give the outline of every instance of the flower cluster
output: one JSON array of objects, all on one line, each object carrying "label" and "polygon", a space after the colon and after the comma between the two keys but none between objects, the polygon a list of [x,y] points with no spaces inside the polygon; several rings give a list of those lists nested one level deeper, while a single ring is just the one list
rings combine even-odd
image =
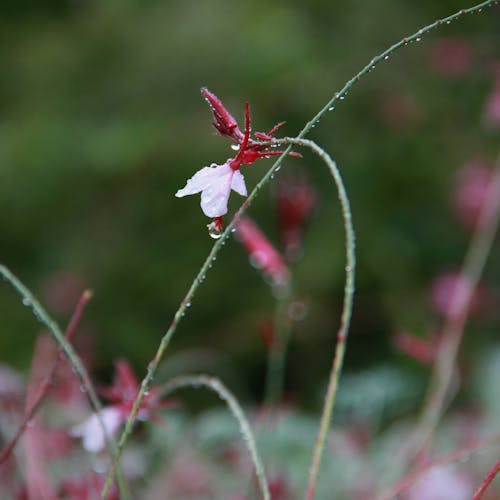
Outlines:
[{"label": "flower cluster", "polygon": [[[251,123],[249,105],[245,102],[245,130],[242,132],[233,116],[229,113],[220,100],[206,88],[202,88],[201,92],[212,109],[214,120],[213,124],[219,134],[231,140],[238,149],[238,153],[234,158],[230,158],[220,165],[215,163],[198,171],[187,182],[186,186],[176,192],[176,198],[194,194],[201,193],[201,208],[205,215],[214,219],[214,228],[220,230],[222,226],[222,218],[228,211],[228,202],[231,190],[243,196],[247,196],[247,189],[243,175],[240,171],[241,165],[250,164],[259,159],[283,154],[283,151],[270,151],[267,142],[271,140],[274,134],[285,122],[280,122],[267,133],[254,133],[255,139],[251,139]],[[301,156],[292,152],[292,156]]]}]

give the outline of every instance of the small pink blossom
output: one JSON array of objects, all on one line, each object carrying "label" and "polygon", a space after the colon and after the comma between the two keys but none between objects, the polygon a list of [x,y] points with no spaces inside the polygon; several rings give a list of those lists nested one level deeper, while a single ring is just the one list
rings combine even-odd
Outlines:
[{"label": "small pink blossom", "polygon": [[[213,124],[219,134],[228,138],[237,146],[238,152],[236,156],[227,160],[223,165],[213,164],[209,167],[204,167],[193,175],[187,182],[185,187],[176,192],[176,197],[183,197],[201,192],[201,206],[203,213],[214,220],[216,228],[209,225],[209,229],[220,232],[222,225],[221,217],[227,213],[229,196],[232,189],[243,196],[248,196],[244,178],[240,171],[240,166],[250,164],[259,159],[283,154],[283,151],[269,151],[269,145],[259,141],[270,141],[275,132],[285,123],[279,123],[267,133],[254,133],[256,140],[251,138],[251,123],[249,105],[245,103],[245,130],[242,132],[233,116],[228,112],[220,100],[206,88],[202,88],[201,92],[211,107],[214,119]],[[301,156],[292,151],[290,156]]]},{"label": "small pink blossom", "polygon": [[465,227],[471,229],[475,228],[478,222],[485,202],[487,198],[492,178],[492,171],[489,165],[486,161],[478,160],[464,166],[457,174],[453,196],[453,203],[456,216]]},{"label": "small pink blossom", "polygon": [[[431,284],[429,294],[430,302],[431,306],[435,312],[444,318],[454,318],[461,314],[465,304],[464,302],[469,292],[470,284],[465,278],[458,273],[454,272],[449,272],[438,275]],[[477,290],[473,293],[470,305],[471,312],[477,312],[480,304],[480,296]]]},{"label": "small pink blossom", "polygon": [[469,476],[458,472],[449,466],[433,467],[420,481],[410,488],[404,500],[469,500],[472,496],[474,489],[474,484]]},{"label": "small pink blossom", "polygon": [[290,278],[289,270],[283,258],[262,232],[250,218],[246,217],[242,217],[236,225],[236,237],[244,246],[249,254],[251,263],[257,268],[263,271],[266,276],[269,277],[273,285],[279,287],[285,287],[288,285]]},{"label": "small pink blossom", "polygon": [[495,60],[491,64],[490,72],[492,73],[493,87],[485,103],[483,114],[483,119],[486,126],[493,129],[498,129],[500,126],[500,61]]},{"label": "small pink blossom", "polygon": [[[101,390],[101,394],[113,404],[102,409],[99,415],[107,431],[111,436],[115,435],[121,424],[125,423],[127,419],[139,390],[139,383],[128,363],[123,360],[117,360],[115,367],[116,372],[112,386]],[[86,450],[92,452],[99,452],[103,450],[106,444],[104,432],[98,415],[94,413],[85,422],[72,428],[69,433],[75,437],[81,437]],[[142,399],[137,416],[141,420],[156,420],[155,410],[162,408],[168,408],[173,406],[173,402],[166,400],[161,402],[158,388],[152,388]]]},{"label": "small pink blossom", "polygon": [[244,178],[239,170],[233,170],[229,165],[230,159],[222,165],[213,164],[209,167],[205,167],[197,172],[192,178],[188,180],[186,186],[182,189],[176,192],[176,197],[181,197],[201,192],[201,208],[205,215],[212,218],[221,217],[227,213],[229,196],[232,190],[243,196],[247,196],[247,191]]},{"label": "small pink blossom", "polygon": [[124,419],[123,415],[119,407],[115,406],[112,406],[101,409],[100,415],[100,419],[97,414],[93,414],[83,423],[74,427],[70,430],[70,434],[74,437],[81,437],[85,449],[90,452],[97,453],[103,450],[106,444],[106,438],[100,421],[101,420],[110,436],[116,435],[117,431]]},{"label": "small pink blossom", "polygon": [[407,332],[399,332],[394,339],[394,343],[397,348],[404,353],[420,362],[425,364],[429,364],[433,362],[436,356],[438,344],[436,339],[429,340],[417,336]]},{"label": "small pink blossom", "polygon": [[306,223],[311,216],[316,200],[316,193],[305,177],[286,177],[279,180],[276,192],[276,202],[278,225],[285,254],[288,260],[293,260],[298,258],[301,252],[302,248],[303,235]]},{"label": "small pink blossom", "polygon": [[469,43],[458,38],[446,38],[440,40],[433,45],[430,50],[429,65],[432,71],[440,76],[449,77],[459,77],[464,75],[470,68],[472,64],[473,52]]}]

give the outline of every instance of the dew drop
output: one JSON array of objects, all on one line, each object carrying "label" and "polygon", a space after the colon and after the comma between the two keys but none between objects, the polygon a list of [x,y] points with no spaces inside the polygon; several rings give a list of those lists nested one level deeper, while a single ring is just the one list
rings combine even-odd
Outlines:
[{"label": "dew drop", "polygon": [[220,238],[222,234],[222,232],[221,228],[217,226],[214,222],[211,223],[207,225],[209,235],[211,238],[216,240]]},{"label": "dew drop", "polygon": [[389,58],[389,55],[385,55],[387,56],[384,56],[384,60],[386,60],[386,62]]},{"label": "dew drop", "polygon": [[328,109],[330,111],[332,111],[336,108],[334,106],[330,106]]},{"label": "dew drop", "polygon": [[341,95],[343,96],[340,96],[340,100],[344,100],[345,99],[345,95]]},{"label": "dew drop", "polygon": [[32,305],[32,303],[30,299],[26,297],[22,299],[22,303],[24,306],[28,306]]},{"label": "dew drop", "polygon": [[186,305],[187,308],[191,307],[191,303],[189,302],[187,302]]},{"label": "dew drop", "polygon": [[421,37],[417,37],[415,40],[416,42],[420,42],[421,41]]}]

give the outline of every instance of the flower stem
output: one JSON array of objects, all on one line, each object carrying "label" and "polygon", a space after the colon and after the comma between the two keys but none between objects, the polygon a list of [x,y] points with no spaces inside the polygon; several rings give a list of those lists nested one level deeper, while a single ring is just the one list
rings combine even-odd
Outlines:
[{"label": "flower stem", "polygon": [[499,472],[500,470],[500,458],[493,466],[475,492],[472,500],[480,500],[486,490]]},{"label": "flower stem", "polygon": [[255,469],[260,489],[264,500],[270,500],[270,496],[269,487],[264,472],[262,461],[259,456],[254,437],[248,420],[245,416],[243,411],[236,398],[224,385],[219,379],[205,375],[184,375],[175,378],[167,383],[162,388],[162,393],[167,394],[172,392],[180,388],[187,386],[197,388],[201,385],[217,393],[220,398],[224,401],[238,422],[245,443],[250,453]]},{"label": "flower stem", "polygon": [[346,254],[346,278],[344,292],[344,299],[340,324],[337,334],[337,342],[334,354],[318,433],[312,459],[306,493],[307,500],[313,500],[327,436],[331,424],[333,408],[335,403],[338,385],[346,349],[346,344],[352,312],[355,283],[355,270],[356,266],[355,247],[355,236],[352,221],[352,216],[349,199],[339,170],[336,164],[328,154],[314,142],[304,139],[286,139],[274,142],[308,147],[325,162],[336,184],[344,222]]}]

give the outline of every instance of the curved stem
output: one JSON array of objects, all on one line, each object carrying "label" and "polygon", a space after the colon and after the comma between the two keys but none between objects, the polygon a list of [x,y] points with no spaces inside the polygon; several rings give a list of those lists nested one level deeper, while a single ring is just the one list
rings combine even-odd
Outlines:
[{"label": "curved stem", "polygon": [[334,355],[318,433],[312,459],[306,493],[307,500],[313,500],[328,431],[331,424],[333,407],[335,402],[339,380],[345,354],[347,337],[352,313],[354,290],[356,261],[355,252],[355,236],[352,221],[352,216],[349,199],[339,170],[336,164],[329,155],[314,142],[306,139],[286,139],[273,142],[284,143],[308,147],[325,162],[336,184],[343,217],[346,242],[346,278],[344,292],[344,299],[340,324],[337,334],[337,342]]},{"label": "curved stem", "polygon": [[226,403],[231,412],[238,422],[245,443],[250,453],[254,465],[262,496],[266,500],[270,500],[270,495],[269,488],[262,463],[258,453],[254,437],[249,423],[242,409],[234,395],[229,391],[219,379],[205,375],[186,375],[177,377],[162,386],[162,393],[167,394],[184,387],[191,387],[196,388],[203,386],[217,393],[220,398]]},{"label": "curved stem", "polygon": [[[92,407],[96,414],[100,425],[106,438],[106,442],[109,453],[113,454],[115,445],[101,416],[102,406],[98,398],[89,375],[79,356],[74,350],[72,346],[64,337],[60,328],[26,286],[5,266],[0,263],[0,274],[4,280],[8,282],[18,293],[22,298],[23,305],[29,306],[34,315],[48,330],[51,335],[62,350],[70,363],[74,371],[78,376]],[[120,488],[120,492],[123,498],[129,498],[120,474],[118,482]]]},{"label": "curved stem", "polygon": [[[168,329],[162,338],[155,355],[148,368],[118,444],[102,494],[103,499],[107,498],[108,492],[124,447],[133,427],[142,399],[149,388],[165,351],[182,317],[209,269],[223,245],[230,235],[236,223],[257,196],[261,188],[267,184],[273,175],[280,167],[284,159],[291,151],[292,144],[277,159],[268,171],[257,184],[248,197],[238,210],[220,237],[214,244],[209,254],[201,267],[184,298],[181,302]],[[307,135],[320,119],[333,109],[337,100],[343,99],[351,88],[382,61],[407,44],[417,40],[424,34],[444,24],[448,24],[469,13],[477,12],[484,8],[494,4],[499,0],[487,0],[470,8],[461,10],[420,29],[412,35],[404,38],[371,60],[363,69],[347,82],[341,90],[335,94],[303,128],[297,135],[297,139],[302,139]]]}]

